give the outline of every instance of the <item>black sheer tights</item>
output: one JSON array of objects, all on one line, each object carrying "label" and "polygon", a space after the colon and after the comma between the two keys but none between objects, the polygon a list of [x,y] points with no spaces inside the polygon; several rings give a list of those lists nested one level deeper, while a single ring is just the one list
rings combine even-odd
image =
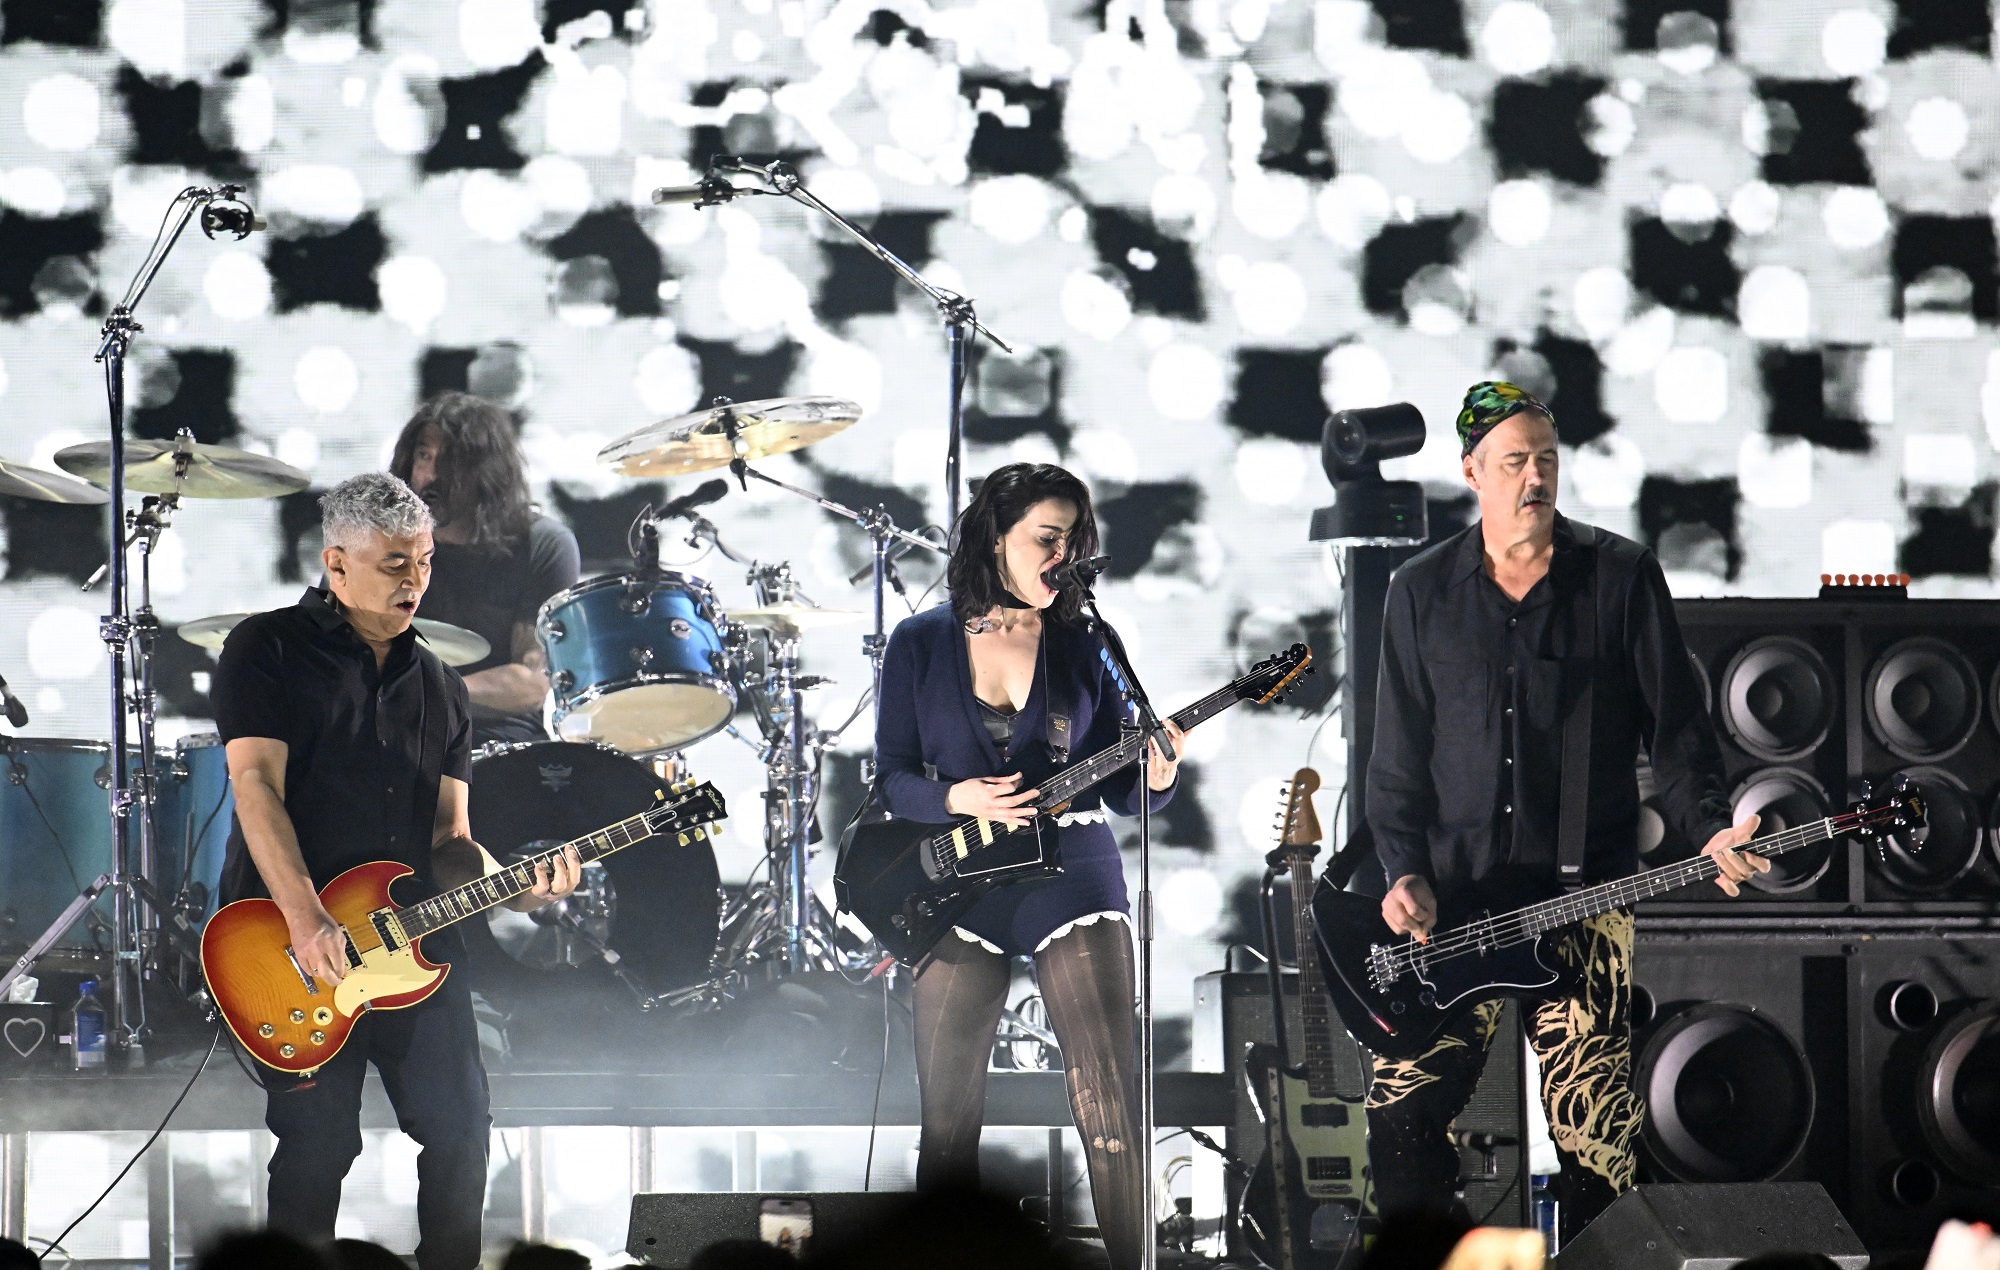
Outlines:
[{"label": "black sheer tights", "polygon": [[[1138,1145],[1134,952],[1126,923],[1102,918],[1059,937],[1035,957],[1039,988],[1064,1056],[1073,1117],[1084,1145],[1095,1207],[1113,1270],[1139,1266],[1144,1232],[1142,1157]],[[978,1184],[978,1141],[984,1110],[987,1068],[1010,977],[1009,958],[950,934],[914,983],[913,1006],[922,1121],[917,1180],[919,1189]]]}]

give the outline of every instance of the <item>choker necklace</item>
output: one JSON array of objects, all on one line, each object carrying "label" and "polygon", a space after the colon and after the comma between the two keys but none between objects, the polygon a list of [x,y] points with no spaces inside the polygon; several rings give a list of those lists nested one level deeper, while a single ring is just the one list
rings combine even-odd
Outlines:
[{"label": "choker necklace", "polygon": [[[982,616],[964,624],[967,633],[977,635],[999,628],[1001,623],[989,616]],[[1020,610],[1031,609],[1035,607],[1017,597],[1010,591],[1003,588],[999,595],[998,603],[1001,608]]]},{"label": "choker necklace", "polygon": [[1013,593],[1003,587],[999,597],[1000,607],[1014,609],[1030,609],[1034,606],[1019,598]]}]

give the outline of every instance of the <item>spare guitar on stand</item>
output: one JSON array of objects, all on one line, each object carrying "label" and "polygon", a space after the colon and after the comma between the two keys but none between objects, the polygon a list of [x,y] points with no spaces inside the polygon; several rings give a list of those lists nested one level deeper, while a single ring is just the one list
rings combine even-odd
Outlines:
[{"label": "spare guitar on stand", "polygon": [[[1268,855],[1262,893],[1267,963],[1270,975],[1275,1045],[1251,1044],[1244,1059],[1247,1083],[1266,1129],[1266,1149],[1246,1184],[1238,1206],[1240,1232],[1249,1251],[1270,1270],[1347,1270],[1360,1264],[1373,1223],[1364,1103],[1368,1085],[1362,1055],[1349,1037],[1336,1031],[1314,948],[1311,912],[1312,866],[1321,832],[1310,798],[1321,782],[1314,768],[1300,768],[1288,784],[1280,820],[1280,844]],[[1290,872],[1304,1062],[1290,1062],[1272,891],[1277,877]]]}]

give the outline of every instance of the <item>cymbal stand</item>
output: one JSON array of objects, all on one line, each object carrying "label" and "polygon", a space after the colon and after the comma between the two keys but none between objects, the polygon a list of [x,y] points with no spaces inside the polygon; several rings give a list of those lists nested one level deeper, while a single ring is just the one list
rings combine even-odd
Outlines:
[{"label": "cymbal stand", "polygon": [[[158,628],[148,608],[136,616],[131,613],[125,550],[127,522],[125,503],[125,362],[133,337],[143,330],[133,313],[189,224],[212,203],[232,201],[243,191],[241,186],[225,185],[213,188],[190,186],[175,195],[152,246],[122,298],[105,319],[95,359],[103,368],[109,428],[108,539],[113,545],[109,566],[109,613],[100,620],[100,635],[109,653],[112,686],[109,802],[112,822],[113,960],[109,985],[109,1040],[122,1051],[137,1053],[146,1029],[142,982],[145,927],[154,919],[131,885],[135,802],[142,827],[151,825],[146,786],[151,772],[142,773],[137,798],[131,782],[127,711],[139,710],[142,747],[150,745],[151,721],[150,704],[132,702],[127,679],[127,653],[137,650],[146,689],[150,692],[150,652]],[[151,829],[139,829],[141,876],[150,868]],[[150,535],[141,559],[149,559],[157,529]],[[205,215],[203,231],[214,235]]]},{"label": "cymbal stand", "polygon": [[961,463],[964,389],[969,373],[968,337],[980,334],[1010,355],[1014,349],[978,320],[972,299],[936,286],[871,235],[814,195],[805,185],[793,165],[781,160],[757,166],[738,156],[717,155],[710,158],[710,173],[740,173],[760,177],[770,188],[736,187],[733,196],[750,194],[783,196],[817,211],[932,301],[943,323],[947,342],[949,373],[947,401],[948,442],[946,463],[947,525],[956,525],[962,497]]},{"label": "cymbal stand", "polygon": [[[940,556],[948,555],[949,546],[897,527],[884,506],[860,512],[809,490],[788,483],[751,468],[743,459],[731,462],[731,470],[740,480],[751,477],[807,500],[834,515],[854,523],[870,535],[872,544],[872,575],[873,631],[863,637],[863,650],[871,665],[870,699],[879,702],[882,665],[886,649],[885,593],[895,576],[895,560],[911,550],[924,550]],[[873,784],[873,759],[864,764],[863,781]]]}]

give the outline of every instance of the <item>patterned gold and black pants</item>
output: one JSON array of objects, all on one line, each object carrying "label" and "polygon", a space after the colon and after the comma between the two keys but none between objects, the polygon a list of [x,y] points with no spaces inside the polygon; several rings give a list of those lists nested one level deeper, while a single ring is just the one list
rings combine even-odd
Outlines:
[{"label": "patterned gold and black pants", "polygon": [[[1632,1185],[1635,1168],[1633,1141],[1641,1125],[1644,1106],[1631,1085],[1631,964],[1634,922],[1628,910],[1589,919],[1559,949],[1582,974],[1576,994],[1529,1007],[1527,1032],[1540,1067],[1542,1101],[1562,1167],[1557,1190],[1565,1239]],[[1464,1014],[1424,1054],[1412,1060],[1375,1059],[1367,1108],[1374,1189],[1380,1211],[1452,1208],[1461,1155],[1448,1136],[1451,1123],[1465,1107],[1480,1076],[1499,1017],[1499,1002],[1488,1002]]]}]

